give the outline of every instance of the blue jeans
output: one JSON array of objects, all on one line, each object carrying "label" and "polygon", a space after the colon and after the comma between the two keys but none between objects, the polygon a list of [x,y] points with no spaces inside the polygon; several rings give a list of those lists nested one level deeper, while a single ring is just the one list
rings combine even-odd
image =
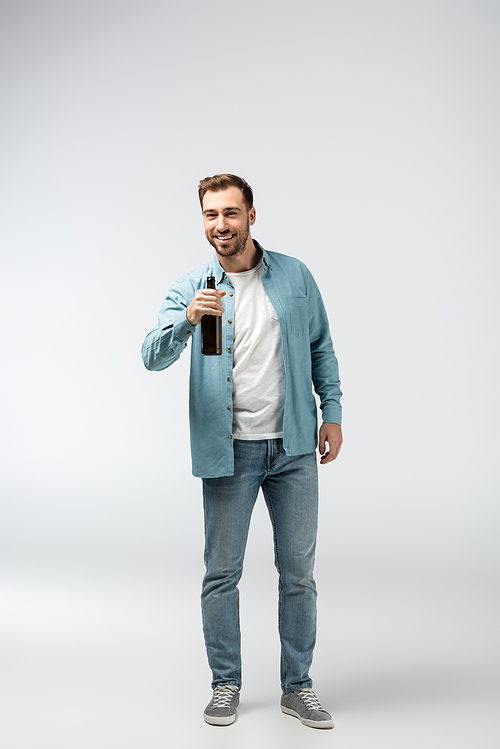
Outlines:
[{"label": "blue jeans", "polygon": [[260,488],[263,492],[273,528],[276,567],[279,575],[278,626],[281,644],[281,684],[283,691],[288,692],[313,685],[309,673],[316,637],[316,586],[313,576],[318,514],[318,478],[315,452],[297,456],[286,456],[281,439],[250,441],[234,440],[235,472],[233,476],[203,479],[203,490],[205,529],[205,574],[202,591],[202,617],[207,654],[213,677],[212,687],[222,684],[233,684],[241,688],[241,664],[238,583],[242,575],[244,555],[252,511]]}]

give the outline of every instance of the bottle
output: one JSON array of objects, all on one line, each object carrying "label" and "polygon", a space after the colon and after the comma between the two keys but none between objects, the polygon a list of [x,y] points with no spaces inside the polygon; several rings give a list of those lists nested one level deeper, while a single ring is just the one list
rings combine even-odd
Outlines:
[{"label": "bottle", "polygon": [[[201,351],[203,355],[222,355],[222,320],[221,316],[209,315],[203,315],[201,321]],[[216,289],[215,276],[208,276],[207,281],[206,288],[211,289]]]}]

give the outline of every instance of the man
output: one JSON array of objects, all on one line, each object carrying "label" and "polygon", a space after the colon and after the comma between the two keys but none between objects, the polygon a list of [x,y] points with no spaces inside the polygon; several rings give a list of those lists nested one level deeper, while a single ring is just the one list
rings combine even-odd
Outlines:
[{"label": "man", "polygon": [[[252,190],[246,182],[235,175],[225,174],[203,179],[198,187],[206,237],[215,250],[213,260],[180,278],[171,288],[160,310],[158,326],[145,338],[142,353],[146,368],[160,371],[174,363],[192,338],[190,385],[190,425],[193,474],[202,478],[204,507],[206,572],[202,590],[202,617],[207,654],[212,673],[213,698],[203,713],[207,724],[230,725],[235,719],[241,685],[241,669],[238,589],[251,514],[261,487],[273,527],[276,565],[279,576],[279,631],[281,643],[281,709],[310,727],[333,728],[332,716],[324,710],[313,691],[309,674],[316,634],[316,588],[313,576],[318,511],[317,444],[317,408],[311,385],[319,396],[323,419],[319,432],[319,450],[323,466],[337,458],[342,442],[339,376],[325,309],[316,283],[304,264],[291,257],[266,250],[250,236],[256,217]],[[222,356],[202,356],[200,323],[204,315],[222,316],[223,350]],[[215,276],[217,289],[206,289],[207,276]]]}]

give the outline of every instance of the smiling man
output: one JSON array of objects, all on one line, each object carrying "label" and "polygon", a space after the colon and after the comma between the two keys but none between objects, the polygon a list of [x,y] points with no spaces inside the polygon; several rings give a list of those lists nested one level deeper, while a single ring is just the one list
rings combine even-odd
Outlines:
[{"label": "smiling man", "polygon": [[[260,489],[264,497],[273,527],[275,562],[279,577],[278,625],[281,644],[281,710],[313,728],[332,728],[332,718],[316,698],[309,673],[316,639],[316,587],[313,575],[318,515],[317,446],[323,466],[336,459],[342,443],[339,375],[323,301],[312,275],[300,260],[264,249],[250,234],[256,219],[252,188],[241,178],[227,173],[203,179],[198,187],[206,238],[216,251],[211,261],[178,279],[171,288],[161,308],[157,327],[146,337],[142,350],[145,367],[158,372],[174,363],[192,338],[190,385],[190,427],[193,474],[202,478],[205,531],[205,574],[202,591],[203,628],[214,693],[202,716],[211,725],[228,725],[234,722],[242,683],[238,591],[251,515]],[[203,315],[222,316],[223,350],[222,356],[202,356],[200,325]],[[319,397],[322,420],[318,440],[317,409],[312,386]],[[206,289],[207,276],[215,276],[216,289]]]}]

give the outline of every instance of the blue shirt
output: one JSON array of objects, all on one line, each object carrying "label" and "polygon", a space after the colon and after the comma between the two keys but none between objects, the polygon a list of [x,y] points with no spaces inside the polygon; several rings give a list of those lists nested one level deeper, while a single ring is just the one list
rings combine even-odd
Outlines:
[{"label": "blue shirt", "polygon": [[[142,348],[143,361],[147,369],[157,371],[165,369],[176,361],[192,338],[189,405],[192,470],[195,476],[206,478],[234,475],[232,423],[232,382],[235,303],[235,291],[215,254],[212,261],[180,277],[171,287],[158,315],[158,326],[147,335]],[[261,251],[264,268],[262,283],[279,319],[282,337],[286,384],[286,395],[283,419],[283,446],[287,455],[298,455],[313,452],[317,446],[317,408],[312,386],[319,397],[323,422],[341,423],[341,394],[337,360],[333,348],[326,311],[318,288],[311,273],[301,261],[282,254],[266,251],[255,241],[256,247]],[[224,300],[225,311],[222,318],[223,352],[222,356],[205,356],[201,354],[201,325],[193,326],[187,321],[186,310],[198,290],[205,288],[208,275],[215,276],[217,289],[227,291]]]}]

